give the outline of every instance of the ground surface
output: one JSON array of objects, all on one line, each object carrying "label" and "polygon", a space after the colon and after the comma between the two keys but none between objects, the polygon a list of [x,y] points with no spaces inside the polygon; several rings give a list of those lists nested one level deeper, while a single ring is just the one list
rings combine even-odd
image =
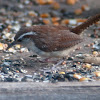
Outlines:
[{"label": "ground surface", "polygon": [[[86,18],[96,14],[99,13],[99,0],[79,0],[81,1],[72,6],[68,5],[66,7],[66,4],[62,3],[61,4],[61,8],[57,10],[57,13],[59,13],[62,8],[68,9],[66,10],[69,12],[68,16],[65,17],[68,18]],[[40,6],[30,6],[29,8],[29,5],[25,5],[25,8],[19,9],[18,8],[18,4],[21,4],[14,0],[7,0],[3,1],[5,0],[0,0],[0,8],[7,8],[9,12],[9,9],[12,14],[14,11],[19,12],[23,12],[31,10],[35,10],[39,12],[40,13],[47,13],[51,11],[51,12],[54,10],[50,9],[50,6],[46,5]],[[26,53],[21,53],[13,54],[10,59],[17,60],[21,59],[19,58],[24,58],[26,63],[28,64],[25,67],[26,71],[27,69],[29,74],[33,71],[33,72],[39,69],[45,65],[44,63],[43,65],[40,63],[34,62],[34,58],[30,57],[28,57],[32,54],[28,53],[24,52]],[[83,12],[82,14],[78,16],[76,15],[70,15],[70,12],[74,12],[75,9],[79,8],[84,4],[88,4],[91,9],[88,11]],[[77,54],[77,52],[80,53],[78,52],[83,53],[81,52],[86,53],[90,53],[91,55],[91,49],[87,48],[80,50],[75,52],[74,54]],[[84,32],[86,35],[87,36],[89,34],[93,34],[93,30],[94,29],[90,28],[88,30]],[[87,44],[90,43],[92,43],[94,39],[89,39],[88,41],[87,39]],[[2,53],[1,51],[0,55],[3,56],[7,54],[8,53]],[[1,18],[2,20],[2,15]],[[23,1],[25,0],[21,0]],[[9,13],[8,14],[9,16]]]}]

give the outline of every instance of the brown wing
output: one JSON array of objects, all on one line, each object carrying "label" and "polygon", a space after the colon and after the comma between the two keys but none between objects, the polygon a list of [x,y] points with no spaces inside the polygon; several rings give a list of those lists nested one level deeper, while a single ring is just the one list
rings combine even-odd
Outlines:
[{"label": "brown wing", "polygon": [[36,25],[35,27],[35,25],[31,27],[23,27],[19,30],[14,39],[17,40],[19,36],[23,35],[23,34],[31,31],[41,33],[43,34],[44,32],[44,34],[49,32],[61,30],[65,30],[70,29],[68,27],[64,26],[59,26],[61,25],[57,26],[43,25]]},{"label": "brown wing", "polygon": [[82,42],[82,40],[79,35],[73,33],[68,30],[68,27],[60,26],[53,26],[43,25],[39,26],[39,25],[37,26],[33,26],[29,28],[28,26],[28,28],[24,28],[22,29],[16,34],[15,39],[16,40],[17,40],[19,36],[23,35],[23,34],[31,31],[36,32],[36,35],[30,35],[27,37],[34,41],[35,45],[41,50],[47,52],[58,51],[63,50],[67,48],[71,47],[81,42]]},{"label": "brown wing", "polygon": [[55,32],[54,30],[52,33],[50,32],[43,34],[42,33],[38,33],[38,36],[35,37],[34,40],[36,46],[41,50],[47,52],[58,51],[66,49],[76,45],[77,44],[83,41],[83,39],[79,38],[81,37],[73,33],[68,30],[59,30]]}]

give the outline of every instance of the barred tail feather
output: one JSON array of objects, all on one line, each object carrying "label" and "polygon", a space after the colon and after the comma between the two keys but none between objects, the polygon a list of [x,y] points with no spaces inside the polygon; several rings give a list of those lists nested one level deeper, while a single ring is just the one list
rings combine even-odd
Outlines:
[{"label": "barred tail feather", "polygon": [[76,27],[71,29],[71,32],[73,32],[79,35],[83,32],[81,31],[83,31],[89,27],[89,26],[94,24],[95,23],[100,20],[100,14],[96,14],[95,16],[91,17],[85,22],[78,26],[76,26]]}]

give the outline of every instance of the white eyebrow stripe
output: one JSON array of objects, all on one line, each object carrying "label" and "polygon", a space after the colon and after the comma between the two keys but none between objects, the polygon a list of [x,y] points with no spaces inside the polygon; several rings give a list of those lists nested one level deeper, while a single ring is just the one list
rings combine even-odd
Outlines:
[{"label": "white eyebrow stripe", "polygon": [[27,35],[37,35],[36,32],[31,32],[33,31],[25,33],[18,38],[19,39],[20,39]]}]

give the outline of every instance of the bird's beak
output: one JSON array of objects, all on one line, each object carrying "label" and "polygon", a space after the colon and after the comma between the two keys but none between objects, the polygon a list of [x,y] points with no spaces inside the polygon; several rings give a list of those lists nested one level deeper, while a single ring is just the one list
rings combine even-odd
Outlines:
[{"label": "bird's beak", "polygon": [[9,44],[6,50],[7,50],[16,44],[16,41],[14,41],[10,44]]}]

